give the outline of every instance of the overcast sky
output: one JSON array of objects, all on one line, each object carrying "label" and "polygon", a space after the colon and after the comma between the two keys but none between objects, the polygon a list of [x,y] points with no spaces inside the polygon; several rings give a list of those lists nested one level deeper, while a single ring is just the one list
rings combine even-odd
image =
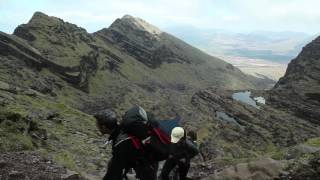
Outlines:
[{"label": "overcast sky", "polygon": [[306,32],[311,34],[320,32],[320,0],[0,0],[0,30],[8,33],[12,33],[15,27],[20,24],[27,23],[35,11],[41,11],[51,16],[55,16],[85,28],[88,32],[93,32],[109,26],[115,19],[127,14],[144,19],[149,22],[163,29],[174,26],[192,26],[197,28],[210,29],[222,29],[231,30],[237,32],[247,32],[259,30],[278,31],[287,31]]}]

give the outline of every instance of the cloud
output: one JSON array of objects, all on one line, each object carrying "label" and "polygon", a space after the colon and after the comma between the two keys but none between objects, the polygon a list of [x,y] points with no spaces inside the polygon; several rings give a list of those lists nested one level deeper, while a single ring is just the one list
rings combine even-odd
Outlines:
[{"label": "cloud", "polygon": [[76,1],[56,0],[0,0],[0,30],[9,29],[22,23],[26,23],[32,15],[34,11],[42,11],[50,15],[59,17],[65,20],[79,25],[85,28],[90,32],[98,30],[104,27],[108,27],[115,19],[127,14],[139,17],[161,28],[165,28],[169,26],[180,26],[187,25],[199,28],[212,28],[227,29],[237,31],[252,31],[257,29],[266,30],[282,31],[291,30],[311,32],[316,32],[320,31],[320,11],[317,10],[320,5],[320,1],[316,0],[223,0],[127,0],[80,0]]},{"label": "cloud", "polygon": [[241,20],[241,18],[239,16],[235,15],[227,15],[222,17],[221,16],[221,20],[224,22],[236,22]]}]

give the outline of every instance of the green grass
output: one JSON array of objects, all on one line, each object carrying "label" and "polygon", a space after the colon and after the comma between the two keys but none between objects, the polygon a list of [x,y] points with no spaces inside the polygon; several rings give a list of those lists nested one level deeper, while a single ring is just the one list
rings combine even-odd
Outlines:
[{"label": "green grass", "polygon": [[276,146],[272,143],[269,143],[266,148],[264,152],[260,152],[261,156],[266,155],[272,158],[273,159],[277,160],[281,160],[285,159],[285,155],[287,154],[287,149],[285,148],[280,148]]},{"label": "green grass", "polygon": [[308,140],[305,144],[310,145],[308,146],[320,147],[320,137],[316,137],[318,138],[312,138]]},{"label": "green grass", "polygon": [[79,171],[75,162],[75,158],[73,153],[72,155],[72,153],[68,151],[63,150],[58,152],[57,152],[53,154],[53,157],[54,161],[65,167],[69,169],[71,169]]},{"label": "green grass", "polygon": [[[99,144],[93,143],[94,139],[98,139],[97,131],[94,118],[86,114],[67,105],[39,97],[36,98],[23,95],[17,95],[15,101],[0,109],[0,151],[2,152],[28,150],[35,150],[39,149],[40,153],[44,156],[52,156],[55,162],[79,173],[88,172],[96,173],[97,167],[93,162],[100,163],[107,160],[107,151],[103,151],[99,148]],[[28,125],[27,117],[33,117],[32,120],[38,128],[34,131],[43,130],[47,133],[48,139],[44,142],[38,139],[33,139],[30,134],[26,133]],[[54,119],[47,120],[46,118],[50,111],[58,112],[57,121]],[[100,159],[93,161],[96,157],[100,157]]]},{"label": "green grass", "polygon": [[0,151],[3,152],[19,151],[30,150],[34,150],[35,148],[30,137],[23,135],[24,134],[19,134],[7,132],[0,128]]},{"label": "green grass", "polygon": [[6,111],[3,108],[0,112],[0,151],[3,152],[15,151],[28,150],[33,150],[34,146],[31,137],[25,134],[26,129],[27,130],[28,126],[27,122],[23,114],[20,114],[16,112]]},{"label": "green grass", "polygon": [[199,141],[201,142],[206,138],[210,136],[210,131],[209,127],[210,129],[210,124],[206,125],[205,125],[197,131],[197,136]]}]

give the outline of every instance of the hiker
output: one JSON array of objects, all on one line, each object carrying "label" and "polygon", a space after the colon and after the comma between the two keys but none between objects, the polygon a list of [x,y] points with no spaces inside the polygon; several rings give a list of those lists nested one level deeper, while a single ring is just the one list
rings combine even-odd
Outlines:
[{"label": "hiker", "polygon": [[[124,172],[132,167],[136,173],[136,177],[141,180],[152,180],[156,179],[155,172],[155,164],[149,160],[143,149],[139,145],[140,141],[133,137],[123,132],[123,127],[118,124],[116,113],[109,109],[100,112],[95,115],[96,120],[99,131],[103,134],[109,134],[109,142],[112,142],[112,158],[109,162],[107,172],[103,179],[104,180],[122,180],[124,177]],[[138,109],[142,112],[143,116],[146,115],[144,110]],[[138,126],[132,126],[134,130]]]},{"label": "hiker", "polygon": [[[199,153],[198,149],[192,140],[188,139],[184,130],[182,127],[176,127],[172,130],[171,135],[171,141],[172,143],[170,147],[170,154],[168,159],[166,160],[164,164],[161,172],[161,176],[162,180],[169,180],[169,175],[172,170],[177,166],[178,166],[179,178],[179,180],[185,180],[188,178],[186,177],[190,167],[190,160]],[[194,132],[193,135],[195,134]]]}]

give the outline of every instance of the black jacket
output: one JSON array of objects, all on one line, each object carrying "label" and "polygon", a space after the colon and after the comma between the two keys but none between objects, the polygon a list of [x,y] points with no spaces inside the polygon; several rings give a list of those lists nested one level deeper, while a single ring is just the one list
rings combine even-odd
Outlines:
[{"label": "black jacket", "polygon": [[199,153],[199,151],[195,143],[188,139],[183,139],[179,142],[174,144],[171,144],[170,150],[170,154],[172,158],[178,160],[184,158],[188,160],[189,160],[195,156]]},{"label": "black jacket", "polygon": [[129,168],[134,168],[138,177],[142,180],[153,180],[153,165],[145,156],[143,151],[136,148],[133,143],[130,137],[126,134],[121,132],[121,128],[117,128],[110,136],[109,140],[112,140],[112,158],[109,163],[106,175],[104,176],[103,180],[122,180],[123,178],[124,171]]},{"label": "black jacket", "polygon": [[195,144],[190,140],[183,139],[178,142],[179,143],[171,144],[170,149],[170,154],[169,159],[167,159],[163,166],[161,173],[161,178],[164,180],[170,180],[169,175],[173,168],[177,165],[178,165],[179,175],[180,180],[185,180],[189,169],[190,167],[190,162],[191,158],[192,158],[199,153],[199,152]]}]

